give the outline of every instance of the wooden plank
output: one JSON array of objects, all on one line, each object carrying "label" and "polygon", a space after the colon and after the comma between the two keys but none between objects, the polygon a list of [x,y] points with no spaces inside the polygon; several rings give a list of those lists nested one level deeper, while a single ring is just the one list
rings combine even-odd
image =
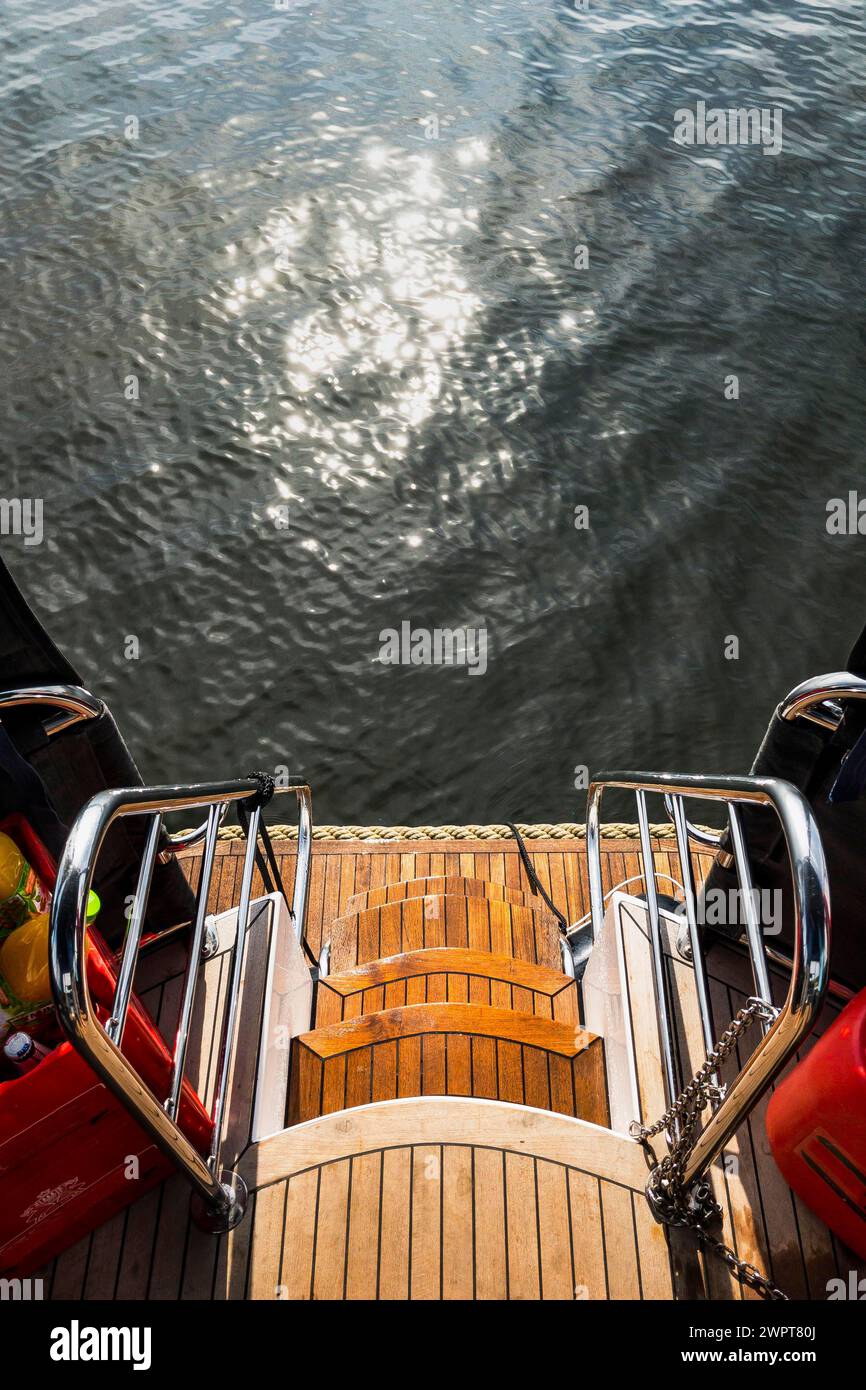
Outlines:
[{"label": "wooden plank", "polygon": [[340,863],[342,856],[329,856],[325,864],[325,873],[322,904],[322,924],[323,940],[330,931],[333,941],[333,925],[339,913],[340,901]]},{"label": "wooden plank", "polygon": [[86,1300],[113,1300],[122,1251],[126,1212],[121,1211],[93,1233],[83,1295]]},{"label": "wooden plank", "polygon": [[602,1182],[601,1187],[602,1216],[604,1231],[604,1243],[610,1299],[637,1299],[641,1297],[640,1281],[635,1238],[634,1217],[631,1191],[609,1182]]},{"label": "wooden plank", "polygon": [[346,1268],[346,1246],[350,1160],[346,1159],[329,1164],[322,1168],[319,1187],[313,1278],[313,1298],[317,1300],[341,1299],[344,1291]]},{"label": "wooden plank", "polygon": [[473,1187],[473,1210],[475,1241],[476,1298],[480,1300],[504,1300],[508,1292],[508,1272],[506,1243],[504,1154],[499,1150],[476,1147],[473,1152],[474,1182]]},{"label": "wooden plank", "polygon": [[445,897],[445,916],[446,944],[449,948],[460,949],[469,949],[468,917],[469,909],[467,899],[454,895]]},{"label": "wooden plank", "polygon": [[442,1260],[442,1297],[447,1300],[468,1300],[474,1297],[473,1165],[471,1147],[445,1145],[442,1152],[443,1175]]},{"label": "wooden plank", "polygon": [[[159,1210],[162,1202],[162,1184],[142,1197],[127,1210],[122,1256],[114,1296],[118,1300],[143,1300],[147,1298]],[[52,1291],[52,1297],[61,1298],[63,1294]],[[58,1272],[61,1262],[67,1256],[61,1256],[58,1262]]]},{"label": "wooden plank", "polygon": [[[399,921],[399,910],[385,912],[385,916],[387,944],[383,946],[383,911],[378,908],[359,915],[346,930],[346,935],[355,937],[354,959],[359,962],[379,958],[384,951],[400,950]],[[344,918],[332,925],[332,962],[336,965],[341,953],[342,922]],[[389,923],[398,925],[396,935],[392,940],[388,940]]]},{"label": "wooden plank", "polygon": [[518,1043],[497,1040],[497,1083],[499,1100],[517,1104],[524,1104],[524,1094],[522,1056],[522,1049]]},{"label": "wooden plank", "polygon": [[604,1228],[602,1219],[599,1180],[590,1174],[569,1168],[568,1181],[570,1227],[575,1298],[579,1300],[603,1300],[608,1298]]},{"label": "wooden plank", "polygon": [[406,1300],[409,1296],[409,1238],[412,1204],[412,1187],[413,1155],[411,1147],[386,1149],[382,1155],[382,1183],[378,1298],[385,1300]]},{"label": "wooden plank", "polygon": [[576,1115],[580,1114],[576,1100],[574,1071],[568,1059],[548,1054],[548,1070],[550,1089],[550,1103],[549,1108],[563,1114]]},{"label": "wooden plank", "polygon": [[473,1037],[471,1041],[471,1061],[472,1093],[476,1096],[498,1099],[498,1084],[496,1039]]},{"label": "wooden plank", "polygon": [[401,1037],[397,1044],[397,1092],[399,1097],[417,1097],[421,1092],[421,1036]]},{"label": "wooden plank", "polygon": [[148,1299],[174,1301],[180,1297],[181,1281],[189,1221],[189,1187],[178,1174],[164,1184],[154,1245],[148,1292]]},{"label": "wooden plank", "polygon": [[[215,1239],[211,1233],[202,1230],[191,1220],[189,1227],[181,1291],[182,1300],[205,1301],[212,1299],[214,1295],[214,1285],[221,1242]],[[250,1213],[250,1225],[252,1220]]]},{"label": "wooden plank", "polygon": [[255,1228],[252,1246],[249,1285],[249,1297],[254,1300],[274,1300],[279,1297],[282,1280],[281,1269],[288,1183],[283,1180],[256,1193],[255,1213]]},{"label": "wooden plank", "polygon": [[348,1054],[346,1058],[346,1078],[344,1107],[348,1108],[369,1103],[372,1098],[372,1048],[360,1048]]},{"label": "wooden plank", "polygon": [[540,1297],[540,1277],[536,1193],[535,1158],[508,1152],[505,1157],[506,1217],[509,1300],[532,1300]]},{"label": "wooden plank", "polygon": [[286,1120],[288,1125],[297,1123],[297,1115],[308,1114],[322,1113],[322,1100],[323,1070],[320,1059],[313,1056],[297,1040],[293,1040],[289,1091]]},{"label": "wooden plank", "polygon": [[71,1301],[79,1301],[82,1297],[86,1276],[92,1236],[87,1235],[59,1255],[56,1261],[51,1293],[52,1300]]},{"label": "wooden plank", "polygon": [[646,1300],[670,1300],[673,1296],[670,1259],[665,1228],[656,1222],[642,1193],[632,1193],[632,1200],[637,1242],[642,1298]]},{"label": "wooden plank", "polygon": [[308,1068],[314,1078],[321,1074],[321,1083],[318,1087],[313,1080],[307,1089],[316,1099],[317,1103],[309,1110],[300,1109],[294,1122],[298,1123],[317,1114],[334,1113],[346,1109],[347,1075],[348,1055],[330,1057],[325,1060],[324,1064],[309,1051],[302,1049],[298,1055],[298,1072],[302,1086],[305,1072]]},{"label": "wooden plank", "polygon": [[412,1151],[412,1214],[410,1296],[412,1300],[439,1300],[442,1290],[441,1224],[442,1220],[442,1148],[438,1145],[422,1145]]},{"label": "wooden plank", "polygon": [[310,1300],[312,1292],[313,1261],[316,1238],[317,1209],[319,1196],[320,1168],[312,1168],[291,1177],[285,1201],[283,1249],[279,1278],[281,1298],[291,1300]]},{"label": "wooden plank", "polygon": [[380,1197],[383,1172],[382,1153],[361,1154],[351,1160],[351,1192],[349,1215],[345,1295],[347,1299],[367,1300],[376,1294],[379,1264]]},{"label": "wooden plank", "polygon": [[[409,951],[421,949],[428,944],[441,944],[437,941],[427,941],[427,924],[430,917],[430,902],[436,903],[437,917],[445,918],[442,906],[444,899],[428,899],[411,899],[400,905],[396,905],[399,913],[400,933],[400,951]],[[385,907],[380,910],[383,918],[390,912],[390,908]]]},{"label": "wooden plank", "polygon": [[536,1165],[541,1283],[541,1297],[545,1300],[572,1300],[574,1296],[574,1283],[570,1231],[567,1171],[563,1166],[539,1160]]},{"label": "wooden plank", "polygon": [[524,1103],[535,1108],[544,1109],[551,1109],[549,1074],[548,1069],[548,1053],[534,1047],[524,1047],[522,1056],[524,1079]]},{"label": "wooden plank", "polygon": [[427,1035],[422,1040],[422,1089],[424,1095],[447,1095],[446,1051],[447,1038],[441,1035],[435,1036]]},{"label": "wooden plank", "polygon": [[395,1042],[382,1044],[374,1050],[373,1064],[372,1101],[381,1101],[397,1098],[397,1084],[398,1044]]},{"label": "wooden plank", "polygon": [[471,1096],[473,1092],[472,1079],[472,1064],[471,1041],[469,1037],[459,1033],[449,1033],[446,1040],[446,1078],[447,1094]]}]

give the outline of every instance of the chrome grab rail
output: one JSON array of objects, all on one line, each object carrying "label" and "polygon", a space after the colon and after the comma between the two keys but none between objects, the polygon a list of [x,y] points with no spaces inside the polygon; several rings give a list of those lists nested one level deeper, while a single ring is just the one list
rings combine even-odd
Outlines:
[{"label": "chrome grab rail", "polygon": [[[52,991],[61,1025],[70,1042],[193,1186],[197,1223],[214,1232],[228,1231],[242,1219],[247,1193],[239,1176],[220,1171],[223,1117],[232,1058],[249,913],[260,808],[251,809],[229,989],[222,1032],[212,1118],[214,1127],[210,1152],[205,1160],[178,1126],[177,1120],[218,829],[223,807],[251,798],[260,788],[251,778],[212,784],[119,789],[100,792],[84,805],[73,825],[61,857],[51,911],[49,957]],[[207,807],[206,842],[167,1099],[163,1103],[149,1089],[120,1050],[163,818],[169,812]],[[109,828],[118,818],[133,815],[150,816],[145,849],[123,949],[109,1021],[104,1029],[98,1020],[89,991],[86,969],[86,903],[98,855]],[[276,793],[294,792],[299,806],[298,852],[291,911],[298,940],[304,939],[312,837],[311,792],[304,783],[276,786]]]},{"label": "chrome grab rail", "polygon": [[[692,1150],[683,1176],[687,1187],[707,1170],[810,1030],[823,1002],[829,975],[830,921],[829,882],[820,834],[809,804],[795,787],[779,778],[683,776],[627,772],[607,774],[593,781],[588,792],[587,843],[593,934],[596,939],[602,928],[604,915],[600,854],[599,813],[603,792],[609,788],[629,790],[636,794],[641,831],[641,857],[646,888],[658,1023],[668,1104],[675,1098],[671,1014],[663,965],[659,913],[645,799],[647,792],[666,793],[682,806],[683,796],[721,802],[734,810],[733,830],[740,804],[762,805],[774,809],[779,819],[792,871],[795,926],[794,955],[787,997],[752,1054],[705,1125]],[[753,929],[749,936],[758,995],[772,1006],[760,932],[755,942]],[[676,818],[679,852],[689,858],[682,813]],[[749,868],[737,836],[733,836],[738,875]],[[706,978],[700,942],[693,962],[697,979]],[[740,877],[743,895],[751,879]],[[708,1020],[701,1005],[705,1039]],[[699,1005],[704,994],[699,984]]]},{"label": "chrome grab rail", "polygon": [[[69,685],[51,685],[30,687],[0,692],[0,709],[32,705],[59,709],[63,712],[45,724],[45,733],[50,737],[79,722],[100,717],[106,710],[105,703],[83,688]],[[166,863],[176,854],[195,845],[205,838],[208,827],[207,821],[194,830],[167,835],[159,854],[159,862]],[[228,807],[223,806],[221,820]]]},{"label": "chrome grab rail", "polygon": [[[777,716],[789,722],[801,717],[834,732],[844,716],[844,709],[839,700],[866,698],[866,680],[847,672],[835,672],[808,679],[793,689],[777,707]],[[718,853],[718,863],[728,869],[734,865],[734,856],[723,847],[725,832],[702,829],[685,821],[689,837],[695,844]],[[667,813],[672,822],[674,818],[671,794],[665,794],[664,802]]]},{"label": "chrome grab rail", "polygon": [[[701,847],[712,850],[718,850],[722,840],[724,832],[698,828],[686,819],[684,823],[690,839]],[[671,822],[675,824],[674,801],[669,794],[664,794],[664,803],[666,811]]]},{"label": "chrome grab rail", "polygon": [[866,698],[866,680],[845,671],[829,673],[808,679],[793,689],[778,706],[777,713],[782,720],[791,721],[802,717],[827,729],[836,730],[845,712],[837,702],[841,700]]},{"label": "chrome grab rail", "polygon": [[[165,863],[170,861],[173,856],[200,843],[206,839],[210,824],[210,816],[195,829],[168,834],[159,856],[160,862]],[[224,803],[218,809],[218,821],[221,825],[228,808],[228,804]]]},{"label": "chrome grab rail", "polygon": [[49,737],[78,722],[100,717],[105,711],[105,704],[82,687],[58,684],[0,691],[0,709],[33,705],[57,709],[62,712],[44,726]]}]

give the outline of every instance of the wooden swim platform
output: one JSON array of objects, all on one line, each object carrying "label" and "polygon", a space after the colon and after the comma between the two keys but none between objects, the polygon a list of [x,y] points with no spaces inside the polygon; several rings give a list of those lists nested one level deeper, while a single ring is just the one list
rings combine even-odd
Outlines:
[{"label": "wooden swim platform", "polygon": [[[187,1186],[174,1176],[64,1253],[42,1272],[48,1297],[83,1299],[591,1299],[752,1298],[719,1263],[705,1261],[689,1236],[656,1225],[643,1195],[648,1171],[640,1145],[611,1128],[605,1039],[585,1024],[579,989],[562,970],[557,922],[527,882],[513,838],[473,839],[316,839],[312,864],[306,938],[315,957],[330,942],[330,974],[318,983],[310,1028],[293,1039],[284,1128],[252,1145],[250,1123],[267,941],[253,926],[250,932],[224,1159],[239,1170],[252,1195],[246,1217],[230,1235],[215,1239],[191,1223]],[[827,1280],[856,1268],[856,1262],[788,1189],[775,1167],[762,1128],[763,1102],[711,1172],[730,1244],[797,1297],[825,1298]],[[655,1119],[664,1107],[654,1041],[647,942],[637,930],[628,942],[626,1011],[636,1042],[640,1119]],[[532,864],[554,903],[572,923],[590,910],[584,841],[551,836],[529,841]],[[207,961],[197,1003],[189,1077],[208,1105],[211,1099],[227,952]],[[174,1033],[183,962],[168,948],[141,960],[135,988],[168,1038]],[[711,952],[708,969],[714,1006],[723,1027],[750,991],[744,960]],[[638,843],[632,835],[602,839],[603,889],[640,894]],[[237,904],[243,844],[226,839],[218,845],[211,909],[219,913]],[[680,1047],[685,1070],[703,1045],[696,1010],[686,1001],[682,1006]],[[675,841],[654,838],[656,872],[679,879]],[[666,944],[670,980],[689,998],[689,968]],[[280,839],[274,845],[287,889],[291,889],[296,846]],[[194,884],[199,856],[187,851],[181,862]],[[703,875],[711,860],[701,855],[695,865]]]}]

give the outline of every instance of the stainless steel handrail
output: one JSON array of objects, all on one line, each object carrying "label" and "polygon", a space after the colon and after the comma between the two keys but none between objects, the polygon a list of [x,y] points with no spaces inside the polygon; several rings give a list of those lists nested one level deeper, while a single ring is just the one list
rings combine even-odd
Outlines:
[{"label": "stainless steel handrail", "polygon": [[116,1045],[121,1045],[144,922],[147,910],[154,867],[163,822],[162,813],[156,812],[151,817],[136,889],[124,941],[111,1015],[106,1027],[107,1034]]},{"label": "stainless steel handrail", "polygon": [[[192,848],[206,839],[210,825],[210,815],[195,829],[168,834],[159,855],[160,861],[164,863],[169,861],[172,857],[187,849]],[[227,803],[217,808],[218,816],[218,824],[222,824],[228,808]]]},{"label": "stainless steel handrail", "polygon": [[[100,717],[106,710],[105,703],[83,688],[69,685],[53,685],[24,688],[0,692],[0,709],[33,705],[59,709],[63,712],[45,723],[45,734],[52,736],[79,722]],[[183,850],[194,846],[205,838],[208,827],[208,820],[194,830],[166,835],[158,857],[163,864]],[[222,806],[220,820],[224,817],[227,807]]]},{"label": "stainless steel handrail", "polygon": [[105,712],[105,704],[82,687],[59,684],[7,690],[0,693],[0,710],[33,705],[61,710],[60,714],[45,724],[46,734],[53,735],[80,721],[98,718]]},{"label": "stainless steel handrail", "polygon": [[[866,680],[847,672],[835,672],[808,679],[793,689],[777,707],[779,717],[789,722],[801,717],[832,731],[838,728],[845,712],[839,700],[866,698]],[[695,826],[686,820],[689,839],[708,850],[720,850],[725,831],[715,832]],[[666,793],[664,802],[669,818],[673,821],[672,801],[670,795]],[[723,850],[725,868],[733,865],[733,857]]]},{"label": "stainless steel handrail", "polygon": [[866,698],[866,680],[851,673],[842,671],[809,678],[793,689],[780,703],[777,711],[780,718],[790,722],[801,717],[833,731],[838,727],[844,712],[838,701]]},{"label": "stainless steel handrail", "polygon": [[[734,850],[734,857],[746,920],[746,935],[752,966],[755,995],[768,1003],[772,1003],[772,994],[767,966],[765,946],[756,909],[751,868],[739,809],[735,803],[729,802],[727,806],[731,839]],[[769,1019],[764,1019],[762,1025],[764,1032],[769,1031]]]},{"label": "stainless steel handrail", "polygon": [[[195,916],[189,949],[191,961],[200,960],[204,944],[209,890],[212,878],[220,820],[227,803],[216,803],[210,807],[206,824],[206,840],[203,853]],[[199,976],[197,971],[191,969],[187,975],[177,1023],[171,1082],[165,1108],[171,1118],[175,1118],[178,1111],[197,984]]]},{"label": "stainless steel handrail", "polygon": [[[222,1125],[232,1058],[260,809],[251,811],[229,993],[226,1003],[213,1115],[214,1135],[210,1154],[204,1160],[178,1125],[175,1115],[183,1078],[179,1047],[185,1059],[187,1035],[179,1036],[174,1049],[171,1088],[167,1103],[155,1096],[120,1050],[149,885],[163,816],[173,811],[208,808],[208,863],[203,865],[194,932],[200,937],[213,863],[212,845],[218,826],[217,808],[251,798],[259,789],[257,781],[246,779],[194,786],[136,787],[100,792],[84,805],[72,827],[59,865],[51,912],[49,958],[53,996],[62,1028],[79,1053],[189,1181],[196,1197],[196,1220],[209,1231],[224,1232],[238,1223],[246,1206],[246,1192],[240,1176],[220,1172]],[[86,975],[86,903],[99,853],[109,828],[118,818],[141,814],[151,818],[145,853],[121,962],[109,1024],[103,1029],[94,1009]],[[276,787],[277,794],[290,791],[298,798],[300,817],[297,866],[291,911],[299,940],[304,937],[312,837],[310,788],[302,783]],[[190,949],[183,1000],[191,1012],[193,989],[189,980],[199,967],[199,953]]]},{"label": "stainless steel handrail", "polygon": [[[720,845],[724,832],[700,828],[694,825],[686,819],[684,822],[689,838],[702,847],[716,851]],[[664,805],[670,820],[674,824],[674,813],[673,800],[667,793],[664,797]]]},{"label": "stainless steel handrail", "polygon": [[[746,804],[773,808],[779,819],[792,871],[795,936],[793,963],[787,998],[768,1030],[705,1125],[694,1146],[683,1174],[687,1186],[706,1171],[783,1067],[812,1026],[823,1002],[829,975],[830,925],[829,882],[820,834],[807,800],[793,785],[776,778],[683,776],[629,772],[599,776],[588,789],[587,840],[593,933],[597,937],[603,925],[604,908],[601,873],[599,819],[603,791],[612,788],[635,791],[639,810],[647,792],[667,793],[675,798],[692,797],[735,805]],[[660,1033],[672,1038],[671,1013],[663,972],[654,961],[654,980],[660,980],[656,995]],[[654,894],[647,892],[652,950],[660,950],[658,909]],[[655,881],[651,848],[641,838],[645,884]]]},{"label": "stainless steel handrail", "polygon": [[[666,1095],[672,1099],[677,1093],[673,1034],[668,1021],[667,993],[664,960],[661,942],[661,929],[655,874],[647,873],[644,866],[644,884],[648,905],[654,992],[659,1004],[658,1018],[662,1065],[664,1070]],[[636,793],[642,860],[644,865],[653,863],[649,822],[645,794],[641,788]],[[593,936],[596,936],[596,917],[593,911]]]}]

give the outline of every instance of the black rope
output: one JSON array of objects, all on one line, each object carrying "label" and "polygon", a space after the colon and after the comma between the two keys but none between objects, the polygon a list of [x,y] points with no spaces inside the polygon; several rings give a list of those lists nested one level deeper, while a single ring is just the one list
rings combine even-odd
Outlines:
[{"label": "black rope", "polygon": [[537,875],[529,857],[524,840],[514,823],[508,822],[505,823],[512,832],[517,843],[518,849],[523,866],[532,887],[542,898],[559,923],[560,929],[563,934],[567,933],[569,925],[566,919],[553,903]]},{"label": "black rope", "polygon": [[[257,837],[254,857],[267,893],[279,892],[283,898],[290,917],[295,920],[294,914],[286,892],[279,866],[265,821],[260,818],[258,834],[265,849],[263,855]],[[275,781],[269,774],[260,771],[248,773],[249,778],[258,783],[258,790],[245,800],[237,803],[238,819],[246,837],[249,838],[249,812],[255,809],[261,809],[269,803],[275,793]],[[308,959],[314,967],[318,967],[318,962],[305,937],[300,942]]]}]

